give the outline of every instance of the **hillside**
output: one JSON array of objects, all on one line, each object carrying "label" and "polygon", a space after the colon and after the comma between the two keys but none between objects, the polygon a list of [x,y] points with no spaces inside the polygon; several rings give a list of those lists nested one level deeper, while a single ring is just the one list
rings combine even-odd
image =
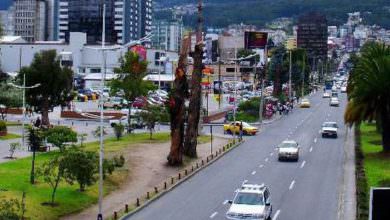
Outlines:
[{"label": "hillside", "polygon": [[[385,27],[390,28],[390,0],[239,0],[207,0],[205,8],[205,22],[207,26],[219,27],[223,27],[233,23],[246,23],[261,26],[267,22],[279,17],[296,17],[303,13],[310,11],[319,11],[326,14],[330,24],[340,24],[345,22],[347,18],[347,13],[356,11],[367,12],[362,14],[368,24],[377,24]],[[168,8],[174,5],[182,5],[191,3],[196,4],[197,0],[154,0],[159,4]],[[193,25],[196,19],[192,16],[185,16],[184,20],[187,25]],[[163,12],[157,12],[155,17],[170,17],[169,13]]]}]

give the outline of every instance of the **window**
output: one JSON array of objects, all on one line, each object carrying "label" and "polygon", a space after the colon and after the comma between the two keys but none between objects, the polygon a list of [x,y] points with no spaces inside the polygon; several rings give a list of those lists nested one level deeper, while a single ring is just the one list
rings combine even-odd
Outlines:
[{"label": "window", "polygon": [[90,73],[100,73],[101,71],[101,69],[99,68],[91,68],[90,71]]}]

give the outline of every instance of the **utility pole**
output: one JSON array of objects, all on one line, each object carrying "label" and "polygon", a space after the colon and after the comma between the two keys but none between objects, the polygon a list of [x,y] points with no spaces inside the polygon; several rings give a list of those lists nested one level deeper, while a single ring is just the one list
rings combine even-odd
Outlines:
[{"label": "utility pole", "polygon": [[[233,118],[234,126],[236,123],[236,111],[237,95],[237,88],[238,84],[237,79],[237,47],[235,44],[234,53],[235,66],[234,77],[235,84],[234,89],[234,105],[233,114]],[[233,131],[233,139],[235,142],[235,131]]]},{"label": "utility pole", "polygon": [[268,58],[268,51],[267,46],[266,44],[264,51],[264,74],[261,79],[261,95],[260,99],[259,114],[259,120],[260,124],[259,127],[260,129],[263,123],[263,118],[264,94],[264,87],[267,68]]},{"label": "utility pole", "polygon": [[221,70],[221,56],[219,47],[219,43],[218,45],[218,52],[219,56],[218,61],[218,74],[219,88],[219,92],[218,107],[219,111],[221,109],[221,105],[223,90],[222,92],[222,87]]},{"label": "utility pole", "polygon": [[292,99],[292,87],[291,82],[292,84],[291,80],[292,82],[291,76],[292,78],[292,51],[290,48],[289,53],[289,86],[288,84],[289,88],[289,101],[293,100]]},{"label": "utility pole", "polygon": [[[103,198],[103,164],[104,152],[103,131],[103,116],[104,118],[103,111],[103,94],[105,75],[106,70],[105,47],[105,20],[106,6],[107,5],[103,4],[103,13],[102,17],[103,21],[102,26],[102,52],[103,66],[101,82],[101,94],[99,102],[100,102],[100,139],[99,160],[99,197],[98,206],[99,212],[97,218],[99,220],[103,220],[102,208]],[[129,112],[129,115],[131,115],[131,112]]]},{"label": "utility pole", "polygon": [[303,59],[302,74],[302,87],[301,91],[302,95],[302,99],[304,96],[304,88],[305,72],[305,64],[306,66],[305,61],[306,61],[305,52],[303,55]]}]

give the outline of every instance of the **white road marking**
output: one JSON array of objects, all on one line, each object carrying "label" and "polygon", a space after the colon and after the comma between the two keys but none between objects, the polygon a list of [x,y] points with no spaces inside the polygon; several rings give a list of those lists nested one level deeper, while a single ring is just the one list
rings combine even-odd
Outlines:
[{"label": "white road marking", "polygon": [[292,190],[295,184],[295,180],[293,180],[290,185],[289,188],[289,190]]},{"label": "white road marking", "polygon": [[280,214],[280,210],[277,210],[272,219],[274,220],[278,220],[277,219]]},{"label": "white road marking", "polygon": [[315,138],[314,141],[314,143],[317,143],[317,138]]},{"label": "white road marking", "polygon": [[312,152],[313,148],[312,146],[309,150],[309,152]]},{"label": "white road marking", "polygon": [[242,185],[248,182],[248,180],[244,180],[242,184],[240,185]]},{"label": "white road marking", "polygon": [[250,174],[255,175],[256,173],[256,171],[254,171]]},{"label": "white road marking", "polygon": [[267,157],[265,160],[265,162],[268,162],[269,158]]},{"label": "white road marking", "polygon": [[210,216],[211,219],[215,217],[218,213],[219,212],[215,212],[211,215]]},{"label": "white road marking", "polygon": [[263,168],[265,166],[262,164],[258,166],[260,167],[258,168]]},{"label": "white road marking", "polygon": [[303,168],[305,166],[306,162],[307,161],[303,161],[300,167],[301,168]]},{"label": "white road marking", "polygon": [[223,205],[226,205],[229,201],[230,200],[225,200],[223,203]]},{"label": "white road marking", "polygon": [[273,156],[274,153],[272,152],[271,151],[270,156]]}]

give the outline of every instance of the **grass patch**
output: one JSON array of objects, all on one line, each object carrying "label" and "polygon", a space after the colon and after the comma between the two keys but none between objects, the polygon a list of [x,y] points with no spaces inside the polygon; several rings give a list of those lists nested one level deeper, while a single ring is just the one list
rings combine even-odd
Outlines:
[{"label": "grass patch", "polygon": [[258,116],[253,116],[252,114],[248,114],[244,112],[240,112],[242,111],[236,113],[236,121],[242,121],[250,123],[257,122],[259,118]]},{"label": "grass patch", "polygon": [[22,124],[23,123],[12,121],[6,121],[6,125],[9,126],[21,126]]},{"label": "grass patch", "polygon": [[[54,207],[48,206],[44,206],[41,204],[50,200],[51,187],[39,180],[35,185],[30,185],[29,180],[31,165],[31,157],[26,158],[20,159],[0,164],[0,199],[9,198],[14,198],[21,199],[23,192],[26,192],[26,207],[27,209],[26,216],[31,219],[48,220],[58,219],[62,216],[80,211],[96,203],[98,199],[98,185],[96,184],[87,188],[85,192],[79,192],[77,184],[71,186],[65,182],[60,183],[56,196],[56,201],[59,205]],[[152,140],[149,139],[149,133],[144,134],[134,134],[126,135],[118,141],[114,138],[108,138],[105,141],[105,153],[115,153],[125,149],[130,145],[140,143],[161,143],[169,141],[169,133],[155,133]],[[125,168],[119,168],[104,181],[104,190],[105,194],[117,189],[125,180],[130,171]],[[36,167],[38,167],[44,162],[49,160],[59,152],[39,153],[36,158]],[[97,151],[99,148],[99,142],[95,142],[85,144],[85,149],[91,151]]]},{"label": "grass patch", "polygon": [[9,133],[8,132],[6,136],[0,136],[0,140],[7,140],[19,138],[22,137],[20,135]]},{"label": "grass patch", "polygon": [[375,124],[371,124],[363,123],[358,129],[357,127],[355,132],[356,138],[356,170],[357,192],[357,220],[365,220],[368,218],[369,208],[369,193],[370,187],[390,187],[390,155],[382,153],[381,136],[378,132],[377,134]]},{"label": "grass patch", "polygon": [[364,164],[365,172],[367,177],[368,185],[369,187],[374,186],[385,186],[389,188],[390,184],[383,185],[380,183],[390,182],[390,155],[382,152],[381,138],[380,134],[376,132],[376,126],[372,124],[362,124],[361,129],[361,138],[362,150],[364,157]]}]

